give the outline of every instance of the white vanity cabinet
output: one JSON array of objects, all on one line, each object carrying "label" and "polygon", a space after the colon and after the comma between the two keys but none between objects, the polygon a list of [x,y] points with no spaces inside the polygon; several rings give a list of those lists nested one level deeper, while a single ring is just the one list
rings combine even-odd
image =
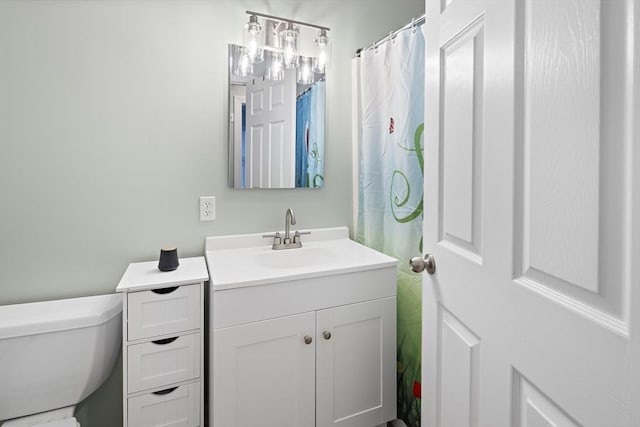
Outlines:
[{"label": "white vanity cabinet", "polygon": [[[376,427],[396,418],[396,260],[350,241],[315,245],[312,240],[299,249],[269,252],[251,249],[213,250],[219,242],[207,242],[207,260],[211,275],[210,344],[210,427]],[[308,256],[322,256],[331,263],[329,251],[337,250],[340,262],[318,270],[286,266],[288,259],[301,263]],[[230,257],[240,256],[253,267],[228,277],[222,270],[234,267]],[[256,272],[265,261],[270,270],[282,264],[289,270],[274,278],[274,272],[265,271],[262,278]],[[339,252],[338,246],[345,244],[347,252]]]},{"label": "white vanity cabinet", "polygon": [[370,301],[215,330],[214,383],[214,426],[240,427],[245,426],[275,427],[376,426],[395,417],[395,387],[396,373],[395,328],[396,300],[394,296]]},{"label": "white vanity cabinet", "polygon": [[170,272],[162,272],[157,269],[157,261],[130,264],[115,291],[124,293],[123,304],[123,427],[146,427],[165,426],[196,427],[204,425],[204,301],[205,283],[209,278],[204,257],[182,258],[178,269]]}]

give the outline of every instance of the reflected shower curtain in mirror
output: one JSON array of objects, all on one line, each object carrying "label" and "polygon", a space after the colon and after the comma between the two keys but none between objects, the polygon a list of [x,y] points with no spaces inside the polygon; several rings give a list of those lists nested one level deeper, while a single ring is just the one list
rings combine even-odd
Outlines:
[{"label": "reflected shower curtain in mirror", "polygon": [[295,187],[308,187],[308,177],[307,173],[308,161],[308,151],[310,132],[311,100],[311,91],[309,89],[297,97],[296,106],[296,152]]},{"label": "reflected shower curtain in mirror", "polygon": [[356,229],[356,240],[366,245],[399,259],[397,310],[398,322],[397,350],[398,360],[398,417],[411,427],[420,426],[421,336],[421,276],[409,272],[407,260],[422,253],[423,193],[424,66],[424,35],[421,27],[402,30],[392,39],[373,49],[363,51],[360,58],[355,58],[353,65],[354,91],[354,113],[358,182]]},{"label": "reflected shower curtain in mirror", "polygon": [[324,160],[323,156],[324,150],[325,80],[318,80],[297,97],[296,106],[296,166],[295,187],[322,187],[324,180]]}]

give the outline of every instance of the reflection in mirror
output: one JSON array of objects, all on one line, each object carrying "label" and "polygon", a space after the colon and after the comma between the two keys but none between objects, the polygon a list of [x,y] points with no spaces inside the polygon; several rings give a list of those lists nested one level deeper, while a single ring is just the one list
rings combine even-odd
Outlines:
[{"label": "reflection in mirror", "polygon": [[229,45],[229,170],[230,186],[234,188],[320,188],[324,182],[325,74],[313,72],[313,58],[299,57],[298,68],[284,68],[283,54],[275,51],[265,50],[263,61],[259,63],[251,63],[246,48],[236,45]]}]

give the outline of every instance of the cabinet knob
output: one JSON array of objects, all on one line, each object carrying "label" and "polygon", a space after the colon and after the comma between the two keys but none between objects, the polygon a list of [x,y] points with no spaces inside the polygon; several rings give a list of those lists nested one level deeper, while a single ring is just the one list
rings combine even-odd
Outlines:
[{"label": "cabinet knob", "polygon": [[313,340],[311,336],[307,335],[304,338],[305,345],[306,344],[308,345],[311,344]]},{"label": "cabinet knob", "polygon": [[324,331],[323,333],[323,337],[325,340],[329,340],[330,339],[332,335],[331,332],[327,331]]}]

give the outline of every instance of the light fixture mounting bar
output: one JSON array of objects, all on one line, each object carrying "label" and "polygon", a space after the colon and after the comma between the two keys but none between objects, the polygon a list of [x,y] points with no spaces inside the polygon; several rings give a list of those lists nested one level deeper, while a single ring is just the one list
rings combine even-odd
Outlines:
[{"label": "light fixture mounting bar", "polygon": [[321,30],[330,31],[330,28],[328,27],[303,22],[285,18],[280,17],[246,10],[246,14],[259,16],[265,18],[282,22],[295,24],[312,28],[315,28]]}]

